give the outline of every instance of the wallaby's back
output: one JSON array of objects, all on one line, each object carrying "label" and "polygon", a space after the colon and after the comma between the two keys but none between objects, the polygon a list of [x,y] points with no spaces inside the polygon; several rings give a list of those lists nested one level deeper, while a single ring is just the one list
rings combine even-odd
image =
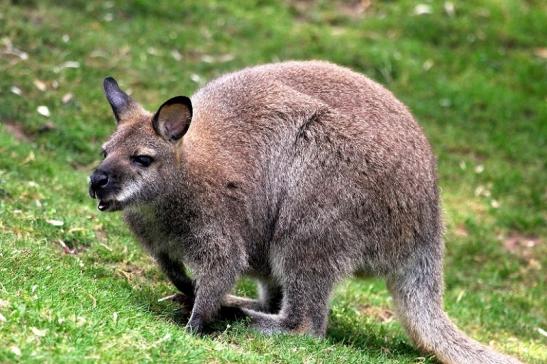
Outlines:
[{"label": "wallaby's back", "polygon": [[[246,215],[257,216],[263,214],[276,215],[281,210],[273,237],[285,235],[299,220],[304,210],[321,211],[320,215],[310,214],[309,218],[318,220],[317,229],[337,241],[339,250],[347,242],[346,253],[354,257],[353,264],[338,269],[349,272],[355,269],[360,256],[372,253],[376,259],[368,259],[358,268],[375,273],[386,273],[413,251],[417,244],[426,244],[441,254],[439,210],[435,179],[435,163],[429,145],[420,128],[404,105],[382,86],[348,69],[324,62],[290,62],[254,67],[221,77],[207,85],[193,97],[195,116],[185,141],[188,157],[195,161],[203,173],[239,181],[242,198],[248,198]],[[350,242],[337,231],[325,232],[320,220],[332,227],[329,219],[344,219],[356,231],[345,232],[353,237]],[[412,236],[415,230],[428,236],[418,243]],[[322,196],[319,205],[316,196]],[[256,200],[265,195],[264,201]]]}]

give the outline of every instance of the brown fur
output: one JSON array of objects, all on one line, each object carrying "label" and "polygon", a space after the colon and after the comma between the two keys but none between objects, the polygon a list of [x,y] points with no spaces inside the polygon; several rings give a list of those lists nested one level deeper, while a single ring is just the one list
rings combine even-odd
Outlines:
[{"label": "brown fur", "polygon": [[[221,304],[240,307],[252,320],[253,326],[264,332],[301,332],[322,336],[326,332],[329,296],[337,282],[355,273],[385,277],[403,324],[420,349],[435,353],[444,363],[518,363],[515,359],[497,353],[468,338],[454,327],[442,310],[442,230],[434,158],[424,134],[405,106],[380,85],[350,70],[324,62],[288,62],[250,68],[215,79],[189,99],[175,98],[167,101],[154,116],[144,112],[110,79],[105,80],[105,91],[120,125],[105,146],[107,157],[92,177],[90,193],[100,199],[102,210],[124,210],[125,219],[141,243],[156,259],[174,285],[189,297],[194,306],[187,328],[198,331],[214,318]],[[254,276],[260,283],[260,298],[256,301],[227,295],[241,275]],[[147,157],[135,156],[135,146],[154,151],[153,161],[148,167]],[[187,127],[188,115],[192,117],[189,128],[181,139],[177,133]],[[188,266],[193,274],[193,282],[184,272]],[[180,115],[164,105],[174,105]]]}]

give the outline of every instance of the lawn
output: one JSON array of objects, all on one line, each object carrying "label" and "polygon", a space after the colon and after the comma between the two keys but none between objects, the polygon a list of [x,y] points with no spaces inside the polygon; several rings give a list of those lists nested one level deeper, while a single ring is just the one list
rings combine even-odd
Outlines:
[{"label": "lawn", "polygon": [[[157,300],[175,291],[130,235],[119,214],[101,214],[87,194],[87,176],[100,159],[100,146],[115,126],[101,87],[102,78],[111,74],[151,111],[172,95],[191,94],[209,79],[244,66],[289,59],[324,59],[353,68],[384,84],[408,105],[425,130],[437,155],[446,229],[446,311],[467,334],[530,363],[547,363],[546,225],[547,147],[547,2],[537,1],[383,1],[150,1],[64,1],[0,1],[0,362],[51,363],[123,362],[360,363],[435,363],[415,350],[392,313],[391,303],[382,280],[351,280],[341,285],[333,298],[328,335],[322,340],[290,335],[263,336],[251,331],[242,322],[220,323],[213,334],[201,337],[184,332],[185,319],[174,302]],[[239,293],[253,295],[253,286],[245,280],[238,287]]]}]

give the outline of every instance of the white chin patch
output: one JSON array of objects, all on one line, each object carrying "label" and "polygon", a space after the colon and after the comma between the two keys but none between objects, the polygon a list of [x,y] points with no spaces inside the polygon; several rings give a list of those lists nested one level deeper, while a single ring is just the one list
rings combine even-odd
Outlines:
[{"label": "white chin patch", "polygon": [[127,184],[121,192],[117,195],[115,199],[119,202],[125,202],[131,198],[139,192],[142,186],[142,182],[138,181],[139,182],[134,182]]}]

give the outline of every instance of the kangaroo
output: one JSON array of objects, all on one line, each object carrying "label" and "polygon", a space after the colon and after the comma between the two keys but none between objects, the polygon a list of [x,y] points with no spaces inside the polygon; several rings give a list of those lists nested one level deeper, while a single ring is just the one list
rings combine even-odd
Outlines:
[{"label": "kangaroo", "polygon": [[[442,227],[435,159],[425,135],[406,107],[381,85],[347,68],[320,61],[297,62],[293,61],[252,67],[220,77],[199,90],[192,97],[178,96],[168,100],[152,115],[121,90],[113,78],[104,79],[104,90],[118,124],[115,132],[103,146],[104,159],[90,177],[90,197],[97,198],[99,211],[123,211],[125,221],[145,249],[151,254],[176,288],[190,297],[193,305],[187,328],[198,333],[215,318],[221,306],[236,307],[249,317],[252,326],[264,333],[290,332],[322,336],[326,333],[329,298],[336,283],[355,273],[385,277],[399,318],[418,348],[435,354],[442,363],[519,363],[516,359],[500,354],[465,336],[448,318],[442,309],[442,270],[443,252]],[[255,300],[229,295],[235,283],[243,274],[257,279],[260,297]]]}]

